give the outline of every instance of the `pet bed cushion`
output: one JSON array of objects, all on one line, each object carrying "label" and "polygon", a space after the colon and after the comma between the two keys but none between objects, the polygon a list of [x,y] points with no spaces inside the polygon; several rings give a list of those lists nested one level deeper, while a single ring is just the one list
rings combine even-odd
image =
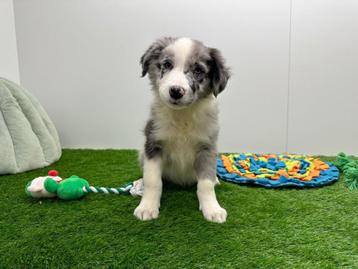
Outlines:
[{"label": "pet bed cushion", "polygon": [[295,187],[316,187],[326,185],[337,181],[339,177],[339,172],[337,168],[330,163],[324,162],[317,158],[307,156],[288,154],[277,155],[275,154],[256,154],[248,153],[246,154],[221,154],[217,161],[217,175],[223,180],[240,184],[254,184],[269,187],[284,187],[288,186]]},{"label": "pet bed cushion", "polygon": [[6,79],[0,78],[0,174],[11,174],[47,166],[60,158],[61,154],[61,148],[57,132],[52,122],[43,108],[40,104],[27,90],[16,84]]}]

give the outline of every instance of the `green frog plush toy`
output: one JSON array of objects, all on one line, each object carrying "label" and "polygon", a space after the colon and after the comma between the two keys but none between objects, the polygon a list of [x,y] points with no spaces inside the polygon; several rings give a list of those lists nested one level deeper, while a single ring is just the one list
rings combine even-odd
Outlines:
[{"label": "green frog plush toy", "polygon": [[25,189],[26,193],[30,196],[35,198],[58,197],[64,200],[71,200],[78,199],[82,197],[87,194],[86,189],[90,187],[88,181],[78,176],[73,175],[65,179],[61,179],[58,175],[57,171],[53,170],[49,172],[47,177],[40,177],[35,179],[28,183]]},{"label": "green frog plush toy", "polygon": [[59,198],[65,200],[69,200],[78,199],[82,197],[87,193],[84,191],[83,187],[89,187],[89,183],[86,180],[75,175],[73,175],[68,178],[63,180],[59,183],[54,180],[50,178],[47,178],[44,183],[44,186],[47,191],[51,193],[56,193]]},{"label": "green frog plush toy", "polygon": [[38,177],[27,183],[25,190],[26,194],[34,198],[52,198],[57,196],[61,199],[66,200],[71,200],[78,199],[84,196],[89,193],[119,194],[130,194],[134,196],[142,196],[144,187],[141,179],[124,185],[125,186],[114,188],[110,187],[106,187],[90,186],[87,180],[78,176],[73,175],[68,178],[64,179],[58,176],[58,172],[54,170],[49,171],[47,176]]}]

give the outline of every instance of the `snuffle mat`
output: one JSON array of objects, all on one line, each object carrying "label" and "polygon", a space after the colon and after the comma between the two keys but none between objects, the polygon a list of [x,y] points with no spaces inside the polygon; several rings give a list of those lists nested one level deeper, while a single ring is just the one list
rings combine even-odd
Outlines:
[{"label": "snuffle mat", "polygon": [[225,181],[241,184],[254,184],[267,187],[285,187],[289,186],[296,187],[318,187],[333,183],[339,179],[339,170],[333,164],[326,162],[314,157],[301,155],[287,154],[264,154],[242,153],[240,154],[221,154],[217,161],[217,173],[219,178]]}]

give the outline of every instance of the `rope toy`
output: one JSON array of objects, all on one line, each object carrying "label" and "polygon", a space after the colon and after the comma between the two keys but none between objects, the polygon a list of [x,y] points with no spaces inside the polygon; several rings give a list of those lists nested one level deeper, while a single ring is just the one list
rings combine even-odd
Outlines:
[{"label": "rope toy", "polygon": [[347,156],[347,155],[343,153],[339,153],[337,156],[336,160],[334,162],[335,164],[344,175],[344,180],[347,187],[351,190],[357,190],[358,188],[358,160],[353,158],[352,156]]},{"label": "rope toy", "polygon": [[133,183],[129,183],[125,185],[126,186],[116,188],[110,187],[105,187],[87,186],[83,186],[82,190],[86,193],[96,193],[115,194],[128,194],[130,190],[133,186]]},{"label": "rope toy", "polygon": [[87,180],[78,176],[74,175],[70,176],[69,178],[63,179],[59,176],[57,170],[52,170],[48,172],[48,176],[38,177],[27,183],[25,190],[26,194],[34,198],[49,198],[58,197],[64,200],[73,200],[81,198],[86,195],[90,193],[118,194],[130,194],[134,196],[141,196],[143,193],[143,183],[141,179],[127,184],[121,187],[114,188],[110,187],[106,187],[90,186]]},{"label": "rope toy", "polygon": [[267,187],[316,187],[326,185],[337,181],[339,177],[339,171],[332,163],[324,162],[317,158],[302,155],[286,154],[276,155],[278,154],[257,154],[248,153],[244,154],[221,154],[217,161],[217,174],[220,179],[231,182],[241,184],[254,184]]}]

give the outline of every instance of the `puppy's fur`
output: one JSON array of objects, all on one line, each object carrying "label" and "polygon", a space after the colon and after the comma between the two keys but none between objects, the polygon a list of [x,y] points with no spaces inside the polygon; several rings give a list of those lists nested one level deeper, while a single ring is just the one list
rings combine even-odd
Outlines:
[{"label": "puppy's fur", "polygon": [[150,220],[158,217],[162,187],[162,180],[167,180],[182,185],[187,185],[197,183],[197,193],[200,207],[206,220],[222,223],[226,221],[227,212],[217,203],[214,187],[217,182],[216,171],[217,138],[219,129],[217,118],[218,111],[216,100],[216,96],[223,91],[229,78],[229,72],[220,53],[217,49],[205,47],[201,42],[187,38],[173,38],[167,37],[158,40],[151,45],[141,58],[142,70],[142,76],[149,75],[154,95],[150,117],[145,128],[145,135],[146,139],[143,152],[141,154],[141,162],[143,170],[144,192],[142,199],[134,214],[139,220]]}]

